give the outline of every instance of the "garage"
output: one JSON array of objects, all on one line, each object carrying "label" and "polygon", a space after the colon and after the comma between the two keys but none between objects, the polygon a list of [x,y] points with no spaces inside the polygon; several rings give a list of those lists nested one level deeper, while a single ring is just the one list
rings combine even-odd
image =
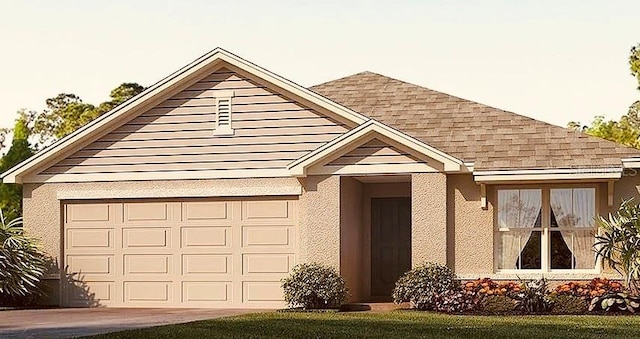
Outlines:
[{"label": "garage", "polygon": [[280,281],[297,262],[297,197],[261,197],[257,198],[157,200],[127,200],[63,201],[63,266],[67,272],[74,272],[73,276],[64,275],[62,286],[63,306],[173,307],[279,307],[283,305]]}]

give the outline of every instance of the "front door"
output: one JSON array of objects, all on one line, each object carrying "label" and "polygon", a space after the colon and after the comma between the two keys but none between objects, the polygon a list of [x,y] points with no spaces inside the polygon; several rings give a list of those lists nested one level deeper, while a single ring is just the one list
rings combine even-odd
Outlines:
[{"label": "front door", "polygon": [[411,198],[372,198],[371,204],[371,297],[390,297],[396,281],[402,274],[410,269],[411,265]]}]

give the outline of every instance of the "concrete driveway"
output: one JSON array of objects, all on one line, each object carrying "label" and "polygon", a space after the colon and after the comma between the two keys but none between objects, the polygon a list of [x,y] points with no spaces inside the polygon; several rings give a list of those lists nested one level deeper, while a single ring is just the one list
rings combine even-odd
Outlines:
[{"label": "concrete driveway", "polygon": [[236,309],[147,309],[123,308],[66,308],[62,309],[14,310],[0,312],[0,338],[64,338],[82,336],[139,328],[188,322],[200,320],[260,312],[260,310]]}]

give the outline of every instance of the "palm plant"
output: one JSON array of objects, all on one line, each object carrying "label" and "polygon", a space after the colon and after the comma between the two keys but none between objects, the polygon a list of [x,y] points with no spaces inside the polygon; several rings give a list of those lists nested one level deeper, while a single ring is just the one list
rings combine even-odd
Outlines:
[{"label": "palm plant", "polygon": [[1,210],[0,209],[0,297],[11,300],[40,293],[39,283],[43,277],[46,271],[46,258],[44,254],[38,247],[34,239],[26,235],[22,226],[23,225],[22,218],[15,218],[7,223]]},{"label": "palm plant", "polygon": [[608,218],[600,216],[596,219],[599,230],[594,247],[598,259],[602,259],[611,267],[623,276],[627,285],[632,292],[636,293],[640,291],[639,287],[640,277],[640,204],[635,204],[632,199],[624,200],[615,214],[609,214]]}]

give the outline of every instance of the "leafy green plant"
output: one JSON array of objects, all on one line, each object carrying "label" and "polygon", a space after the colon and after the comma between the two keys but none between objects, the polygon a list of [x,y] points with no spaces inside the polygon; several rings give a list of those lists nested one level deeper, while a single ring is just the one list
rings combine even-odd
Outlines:
[{"label": "leafy green plant", "polygon": [[546,279],[543,278],[538,280],[522,281],[521,283],[522,287],[521,291],[512,293],[510,295],[516,302],[516,310],[528,314],[543,313],[548,312],[551,308],[551,301],[549,297],[548,285]]},{"label": "leafy green plant", "polygon": [[635,293],[639,292],[640,268],[640,205],[633,202],[633,198],[623,201],[616,214],[609,214],[608,219],[600,216],[595,220],[599,228],[594,247],[598,258],[602,258],[609,266],[624,276],[627,286]]},{"label": "leafy green plant", "polygon": [[501,295],[488,295],[481,300],[479,306],[480,311],[486,314],[494,315],[511,314],[515,311],[515,301],[511,298],[507,296]]},{"label": "leafy green plant", "polygon": [[617,311],[635,313],[640,310],[640,297],[633,297],[628,294],[623,292],[618,293],[609,293],[592,299],[589,307],[589,311],[596,311],[613,312]]},{"label": "leafy green plant", "polygon": [[570,314],[585,314],[588,310],[588,303],[582,297],[570,295],[557,295],[551,298],[552,302],[551,314],[561,315]]},{"label": "leafy green plant", "polygon": [[301,307],[307,309],[316,309],[337,308],[343,303],[347,301],[349,294],[344,280],[337,272],[334,268],[316,263],[306,263],[295,266],[290,275],[282,280],[282,286],[284,290],[284,298],[290,307]]},{"label": "leafy green plant", "polygon": [[438,298],[443,294],[450,291],[457,290],[458,286],[455,273],[447,267],[442,265],[431,263],[426,263],[407,272],[400,277],[396,283],[392,296],[395,303],[410,302],[412,307],[421,310],[432,310],[436,309]]},{"label": "leafy green plant", "polygon": [[38,247],[34,239],[25,234],[22,224],[22,218],[16,218],[7,223],[0,209],[0,295],[3,300],[15,300],[18,298],[30,298],[42,292],[39,285],[46,271],[46,256]]}]

